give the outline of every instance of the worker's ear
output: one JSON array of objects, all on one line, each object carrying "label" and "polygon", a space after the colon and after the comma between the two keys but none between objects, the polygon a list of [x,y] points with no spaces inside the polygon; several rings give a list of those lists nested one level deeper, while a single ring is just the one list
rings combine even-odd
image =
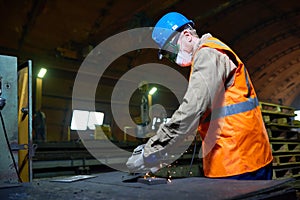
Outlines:
[{"label": "worker's ear", "polygon": [[191,33],[187,30],[184,30],[183,32],[183,36],[184,35],[187,42],[191,42],[192,41],[192,37]]}]

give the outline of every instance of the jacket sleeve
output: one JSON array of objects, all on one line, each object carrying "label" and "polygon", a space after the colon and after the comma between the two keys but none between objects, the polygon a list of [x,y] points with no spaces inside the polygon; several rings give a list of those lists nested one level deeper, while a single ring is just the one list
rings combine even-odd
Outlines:
[{"label": "jacket sleeve", "polygon": [[199,124],[199,120],[206,110],[210,108],[215,95],[221,90],[224,89],[225,80],[235,66],[226,55],[214,49],[208,48],[202,48],[196,52],[194,59],[194,63],[191,70],[191,74],[187,90],[184,96],[182,103],[172,116],[170,121],[166,124],[162,124],[156,134],[147,141],[144,150],[144,160],[151,162],[151,158],[155,157],[158,158],[163,157],[167,152],[169,155],[174,154],[183,153],[193,141],[190,141],[186,148],[181,149],[177,147],[184,142],[189,135],[195,135]]}]

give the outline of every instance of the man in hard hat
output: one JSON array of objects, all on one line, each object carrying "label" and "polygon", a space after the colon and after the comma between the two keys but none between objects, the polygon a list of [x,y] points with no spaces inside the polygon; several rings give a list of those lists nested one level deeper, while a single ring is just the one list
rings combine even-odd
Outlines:
[{"label": "man in hard hat", "polygon": [[182,67],[191,66],[188,89],[181,104],[168,123],[161,125],[155,136],[151,137],[146,144],[139,148],[140,155],[135,152],[134,157],[139,159],[139,166],[131,165],[132,157],[128,160],[127,165],[131,170],[138,169],[147,170],[162,163],[162,157],[173,154],[167,150],[181,142],[183,137],[192,132],[195,122],[198,127],[198,132],[201,136],[202,140],[203,168],[205,177],[253,180],[268,180],[272,178],[272,154],[267,134],[262,117],[256,94],[248,73],[244,65],[237,55],[225,44],[208,33],[199,37],[194,28],[194,23],[180,13],[172,12],[165,15],[158,21],[153,30],[152,37],[159,47],[159,59],[165,57]]}]

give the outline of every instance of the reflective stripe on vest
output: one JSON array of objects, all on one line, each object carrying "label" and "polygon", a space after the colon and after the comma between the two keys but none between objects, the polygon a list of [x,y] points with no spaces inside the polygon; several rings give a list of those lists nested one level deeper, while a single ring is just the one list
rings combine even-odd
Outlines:
[{"label": "reflective stripe on vest", "polygon": [[214,120],[220,118],[236,114],[252,110],[256,108],[259,104],[259,102],[257,98],[256,97],[254,98],[250,98],[246,101],[235,104],[230,105],[219,108],[213,110],[213,114],[212,115],[210,114],[204,121],[205,123],[211,121],[209,120]]}]

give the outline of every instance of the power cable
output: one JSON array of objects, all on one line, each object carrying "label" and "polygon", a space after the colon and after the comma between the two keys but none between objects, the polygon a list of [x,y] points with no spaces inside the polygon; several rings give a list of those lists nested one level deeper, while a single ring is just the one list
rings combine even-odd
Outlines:
[{"label": "power cable", "polygon": [[193,161],[195,156],[197,143],[197,140],[194,141],[194,146],[193,153],[190,165],[187,176],[188,178],[190,175],[191,170],[193,163]]}]

